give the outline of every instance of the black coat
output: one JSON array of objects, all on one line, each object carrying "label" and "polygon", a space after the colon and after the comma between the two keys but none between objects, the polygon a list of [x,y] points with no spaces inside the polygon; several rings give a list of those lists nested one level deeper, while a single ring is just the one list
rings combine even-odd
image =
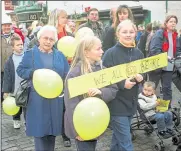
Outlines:
[{"label": "black coat", "polygon": [[[118,91],[115,99],[109,103],[108,104],[110,110],[110,114],[113,116],[133,116],[135,113],[137,108],[138,96],[138,91],[139,89],[138,84],[137,84],[130,89],[128,89],[124,88],[126,79],[122,81],[117,83],[117,84],[119,91]],[[139,49],[135,48],[129,48],[125,47],[118,42],[115,46],[107,50],[103,57],[103,65],[108,68],[111,67],[118,65],[127,63],[144,58],[143,54]]]},{"label": "black coat", "polygon": [[149,34],[149,32],[145,31],[141,36],[139,41],[138,44],[138,49],[141,50],[144,55],[145,58],[146,56],[146,49],[145,51],[146,46],[147,38]]},{"label": "black coat", "polygon": [[105,33],[103,41],[103,50],[104,52],[107,51],[107,50],[115,45],[117,41],[116,39],[115,30],[113,27],[109,27],[109,29],[107,29],[106,33]]},{"label": "black coat", "polygon": [[15,84],[15,72],[14,63],[12,58],[12,54],[8,59],[5,64],[4,70],[3,83],[2,92],[7,93],[12,93],[14,92]]}]

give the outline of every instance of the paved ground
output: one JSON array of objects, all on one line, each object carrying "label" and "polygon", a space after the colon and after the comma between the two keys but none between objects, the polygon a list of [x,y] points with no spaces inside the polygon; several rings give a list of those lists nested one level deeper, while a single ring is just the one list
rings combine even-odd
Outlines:
[{"label": "paved ground", "polygon": [[[2,112],[2,122],[1,129],[2,127],[1,136],[2,136],[1,143],[1,150],[4,151],[33,151],[34,149],[34,145],[33,138],[29,137],[26,136],[24,130],[25,130],[24,126],[20,127],[22,128],[18,130],[13,129],[12,119],[11,117],[6,115]],[[155,133],[151,134],[149,137],[145,135],[143,131],[141,131],[135,130],[136,138],[133,142],[134,144],[134,150],[137,151],[154,151],[153,147],[158,141],[158,137],[156,137]],[[98,143],[97,148],[98,151],[108,151],[109,149],[110,144],[111,140],[111,136],[112,132],[108,129]],[[75,145],[73,141],[72,142],[72,146],[71,148],[67,148],[63,147],[62,139],[59,135],[56,140],[56,150],[59,151],[75,151]],[[177,146],[173,145],[172,144],[172,139],[170,138],[166,140],[164,140],[164,142],[166,147],[165,151],[175,151]],[[181,99],[181,95],[175,87],[173,89],[173,93],[174,99],[173,106],[177,106],[178,107],[177,101],[174,101],[180,99]],[[179,126],[180,132],[181,130],[181,126]],[[23,125],[23,121],[22,124]]]}]

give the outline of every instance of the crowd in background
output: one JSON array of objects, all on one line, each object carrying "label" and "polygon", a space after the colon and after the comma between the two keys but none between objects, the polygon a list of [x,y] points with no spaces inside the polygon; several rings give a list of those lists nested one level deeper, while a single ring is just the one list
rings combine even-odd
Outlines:
[{"label": "crowd in background", "polygon": [[[8,17],[2,22],[1,37],[2,50],[1,53],[1,85],[2,87],[1,100],[5,99],[8,95],[14,96],[17,90],[18,85],[23,79],[27,79],[31,80],[33,73],[36,69],[45,68],[51,69],[58,73],[66,83],[67,79],[79,76],[90,72],[94,72],[103,69],[102,65],[107,68],[121,64],[127,63],[147,57],[156,55],[164,52],[168,52],[168,60],[181,55],[181,28],[177,33],[176,26],[178,20],[175,15],[167,16],[163,25],[153,26],[152,22],[145,26],[141,24],[137,26],[134,23],[134,18],[131,9],[126,5],[121,5],[116,8],[110,9],[110,22],[104,27],[99,18],[99,10],[95,8],[90,9],[87,14],[87,21],[76,28],[76,22],[69,19],[66,11],[61,9],[56,9],[51,12],[49,16],[48,25],[44,25],[41,21],[33,22],[31,26],[27,27],[21,26],[12,26],[12,22]],[[32,90],[30,94],[29,101],[30,102],[25,110],[26,128],[26,135],[34,137],[36,150],[43,149],[54,150],[56,136],[62,135],[65,147],[71,147],[71,138],[76,139],[77,149],[84,150],[90,149],[95,150],[97,139],[90,141],[83,141],[75,131],[72,121],[73,112],[76,106],[83,98],[83,96],[77,97],[72,100],[68,99],[68,91],[65,85],[65,97],[60,97],[56,98],[49,104],[46,99],[38,95],[35,91],[32,84]],[[162,84],[163,99],[168,100],[172,100],[172,90],[171,86],[174,69],[173,64],[169,63],[167,67],[150,72],[148,77],[143,74],[137,74],[135,78],[137,82],[131,82],[131,79],[129,78],[118,83],[102,89],[91,89],[88,96],[97,96],[105,100],[109,107],[111,115],[111,119],[110,123],[113,133],[111,148],[112,151],[117,150],[131,151],[133,148],[130,131],[130,126],[131,120],[137,109],[138,96],[139,92],[139,85],[144,79],[148,78],[158,86],[160,79]],[[79,43],[77,47],[75,57],[68,61],[63,54],[57,50],[57,43],[59,39],[66,36],[70,36],[74,37],[77,31],[83,27],[87,27],[93,30],[95,36],[86,38]],[[21,123],[20,118],[23,109],[21,109],[17,115],[13,116],[13,123],[15,129],[20,128]],[[168,135],[169,132],[162,130],[159,135]],[[102,64],[99,63],[102,58]]]}]

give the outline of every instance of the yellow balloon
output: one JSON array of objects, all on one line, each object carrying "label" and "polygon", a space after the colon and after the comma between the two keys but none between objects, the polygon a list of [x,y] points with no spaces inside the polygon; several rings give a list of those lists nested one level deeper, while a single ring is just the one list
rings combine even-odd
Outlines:
[{"label": "yellow balloon", "polygon": [[58,41],[57,46],[58,50],[62,52],[65,56],[65,57],[69,57],[70,58],[74,57],[75,52],[77,44],[77,43],[74,37],[68,36],[64,36],[66,37],[63,37]]},{"label": "yellow balloon", "polygon": [[58,97],[62,92],[63,88],[63,83],[62,79],[59,75],[59,74],[52,70],[48,69],[37,69],[39,70],[35,70],[33,76],[33,85],[37,93],[41,96],[45,98],[50,98],[50,99]]},{"label": "yellow balloon", "polygon": [[79,41],[83,38],[88,35],[89,36],[94,36],[94,32],[92,31],[93,30],[87,27],[84,27],[80,29],[76,32],[75,37],[76,40]]},{"label": "yellow balloon", "polygon": [[10,116],[15,115],[19,112],[20,108],[21,107],[16,106],[15,98],[13,97],[7,97],[3,102],[3,111],[8,115],[12,115]]},{"label": "yellow balloon", "polygon": [[75,129],[79,136],[84,140],[89,140],[94,139],[98,137],[102,134],[103,134],[107,127],[109,123],[110,119],[110,113],[108,108],[104,101],[101,100],[101,99],[94,97],[90,97],[81,101],[76,107],[74,111],[73,117],[73,121]]}]

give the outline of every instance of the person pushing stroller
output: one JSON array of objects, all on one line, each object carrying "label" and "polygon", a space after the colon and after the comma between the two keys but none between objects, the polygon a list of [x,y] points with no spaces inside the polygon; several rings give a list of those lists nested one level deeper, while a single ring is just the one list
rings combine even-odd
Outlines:
[{"label": "person pushing stroller", "polygon": [[157,96],[155,95],[155,91],[156,87],[155,83],[150,81],[148,81],[144,83],[142,92],[140,93],[138,97],[138,102],[141,110],[142,109],[143,111],[147,111],[145,114],[145,116],[149,119],[155,120],[157,125],[158,130],[158,134],[164,138],[168,138],[174,135],[175,135],[175,133],[173,129],[173,115],[171,111],[161,112],[156,111],[155,108],[159,105],[159,101],[157,101]]}]

